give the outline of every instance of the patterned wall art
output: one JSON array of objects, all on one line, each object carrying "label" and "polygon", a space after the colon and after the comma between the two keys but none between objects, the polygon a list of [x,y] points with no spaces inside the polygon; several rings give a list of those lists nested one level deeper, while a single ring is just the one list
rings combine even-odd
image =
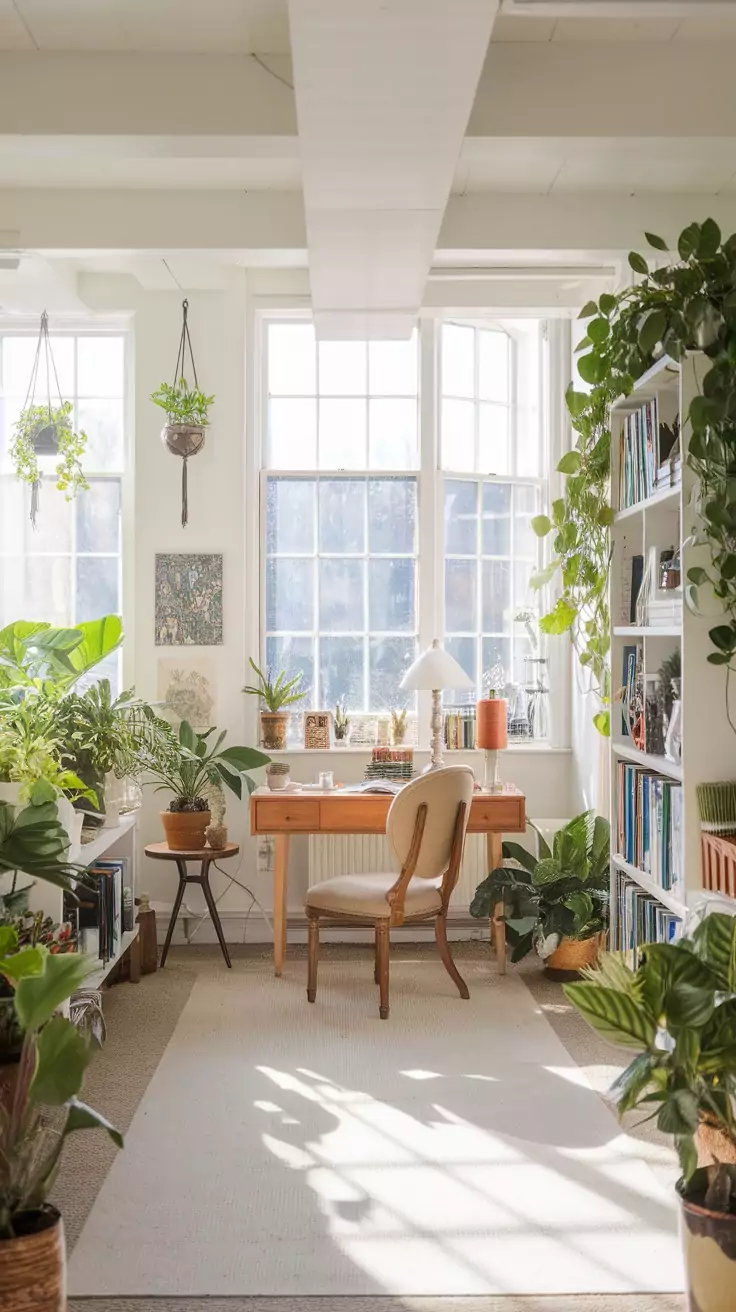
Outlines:
[{"label": "patterned wall art", "polygon": [[201,731],[210,727],[216,722],[216,691],[214,662],[205,658],[194,659],[183,657],[179,658],[161,658],[158,662],[158,698],[163,716],[176,727],[185,719],[194,729]]},{"label": "patterned wall art", "polygon": [[155,571],[155,606],[156,646],[208,646],[221,644],[223,640],[223,556],[219,554],[176,554],[156,554]]}]

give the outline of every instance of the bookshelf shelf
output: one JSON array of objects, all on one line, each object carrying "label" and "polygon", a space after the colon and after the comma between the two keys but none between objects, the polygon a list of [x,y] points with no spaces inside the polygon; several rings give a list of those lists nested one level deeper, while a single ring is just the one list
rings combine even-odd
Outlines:
[{"label": "bookshelf shelf", "polygon": [[665,890],[645,873],[625,860],[617,854],[613,854],[611,860],[613,865],[623,872],[640,885],[642,889],[654,897],[677,916],[684,917],[688,911],[687,904],[670,892]]},{"label": "bookshelf shelf", "polygon": [[631,637],[646,637],[650,638],[663,637],[681,637],[683,630],[683,624],[679,624],[648,626],[635,626],[627,625],[615,626],[613,630],[614,637],[623,639]]},{"label": "bookshelf shelf", "polygon": [[651,496],[640,501],[635,504],[617,512],[614,523],[619,523],[644,513],[648,510],[653,510],[669,504],[678,509],[681,489],[679,483],[675,486],[662,489]]},{"label": "bookshelf shelf", "polygon": [[84,981],[84,988],[98,989],[121,959],[137,936],[140,927],[136,925],[133,930],[124,932],[121,941],[121,945],[116,955],[105,962],[99,959],[96,967]]},{"label": "bookshelf shelf", "polygon": [[[681,762],[673,763],[662,756],[661,734],[656,736],[657,752],[638,749],[623,733],[624,700],[613,700],[610,783],[611,855],[611,947],[629,949],[644,935],[677,936],[689,906],[702,889],[698,784],[733,778],[733,736],[725,718],[725,673],[708,663],[710,620],[677,603],[682,594],[665,588],[659,578],[662,553],[679,551],[682,580],[693,566],[709,566],[709,551],[698,539],[696,479],[686,460],[691,429],[687,417],[708,365],[703,356],[693,352],[679,364],[663,358],[642,378],[629,397],[617,400],[611,411],[611,482],[613,497],[630,498],[632,485],[643,490],[655,486],[668,457],[670,436],[680,418],[680,485],[657,490],[616,514],[611,531],[612,556],[610,597],[612,681],[614,692],[623,687],[635,696],[632,714],[644,719],[641,729],[646,738],[646,702],[655,699],[662,666],[680,656]],[[661,888],[662,872],[670,871],[677,887],[677,897]],[[668,428],[666,447],[659,448],[664,426]],[[639,476],[632,477],[632,449]],[[649,876],[637,867],[647,864]]]},{"label": "bookshelf shelf", "polygon": [[672,762],[665,757],[644,752],[634,746],[621,742],[612,742],[612,750],[614,755],[675,780],[682,781],[683,775],[683,768],[681,763]]},{"label": "bookshelf shelf", "polygon": [[122,818],[118,826],[103,827],[94,839],[73,849],[71,858],[76,864],[90,866],[105,853],[125,835],[133,829],[136,823],[136,815],[130,815]]}]

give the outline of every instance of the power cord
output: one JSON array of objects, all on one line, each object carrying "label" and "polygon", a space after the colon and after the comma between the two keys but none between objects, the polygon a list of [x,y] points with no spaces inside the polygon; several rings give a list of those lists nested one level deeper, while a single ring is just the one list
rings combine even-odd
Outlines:
[{"label": "power cord", "polygon": [[[225,869],[215,860],[210,863],[229,881],[228,885],[214,900],[216,909],[234,884],[235,884],[250,897],[251,901],[245,917],[242,942],[246,943],[247,926],[253,907],[257,906],[261,913],[273,940],[276,937],[272,921],[256,896],[250,888],[237,878],[241,868],[244,854],[242,854],[234,876],[229,870]],[[210,914],[207,910],[200,918],[189,936],[190,943]]]}]

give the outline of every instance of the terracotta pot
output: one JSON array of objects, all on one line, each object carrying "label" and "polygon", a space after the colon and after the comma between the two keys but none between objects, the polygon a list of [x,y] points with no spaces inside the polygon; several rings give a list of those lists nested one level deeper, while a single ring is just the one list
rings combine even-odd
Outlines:
[{"label": "terracotta pot", "polygon": [[161,817],[169,849],[176,851],[201,851],[206,845],[205,832],[211,821],[211,811],[172,812],[163,811]]},{"label": "terracotta pot", "polygon": [[286,748],[286,743],[289,719],[289,712],[261,712],[261,736],[263,746],[268,750],[282,750]]},{"label": "terracotta pot", "polygon": [[704,1167],[718,1162],[736,1164],[736,1144],[717,1126],[706,1121],[702,1121],[696,1133],[696,1144],[698,1151],[698,1166]]},{"label": "terracotta pot", "polygon": [[574,979],[584,967],[596,964],[601,947],[601,936],[597,935],[591,938],[582,940],[563,938],[558,947],[545,961],[545,971],[552,979]]},{"label": "terracotta pot", "polygon": [[48,1207],[41,1212],[28,1214],[26,1232],[12,1239],[0,1240],[0,1312],[66,1312],[66,1268],[63,1223],[59,1214],[55,1209]]},{"label": "terracotta pot", "polygon": [[685,1264],[688,1304],[689,1312],[733,1312],[736,1286],[736,1215],[712,1211],[692,1198],[681,1196],[680,1234]]}]

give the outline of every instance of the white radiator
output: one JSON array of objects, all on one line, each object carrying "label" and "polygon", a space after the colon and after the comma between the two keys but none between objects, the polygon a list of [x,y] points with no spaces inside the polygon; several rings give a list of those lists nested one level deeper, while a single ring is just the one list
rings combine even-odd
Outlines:
[{"label": "white radiator", "polygon": [[[343,835],[331,836],[309,835],[309,885],[347,873],[374,872],[394,870],[396,866],[384,835]],[[469,833],[466,838],[460,876],[450,904],[460,914],[466,914],[478,884],[488,872],[486,835]],[[567,821],[543,819],[535,822],[547,841],[551,843],[553,835]],[[536,851],[536,837],[534,830],[528,829],[525,835],[512,835],[513,839],[529,850]]]},{"label": "white radiator", "polygon": [[[310,835],[309,840],[309,885],[347,873],[368,873],[397,869],[386,839],[383,835],[350,835],[326,836]],[[486,839],[484,835],[467,835],[460,876],[451,901],[451,906],[461,913],[466,913],[478,884],[488,872]]]}]

